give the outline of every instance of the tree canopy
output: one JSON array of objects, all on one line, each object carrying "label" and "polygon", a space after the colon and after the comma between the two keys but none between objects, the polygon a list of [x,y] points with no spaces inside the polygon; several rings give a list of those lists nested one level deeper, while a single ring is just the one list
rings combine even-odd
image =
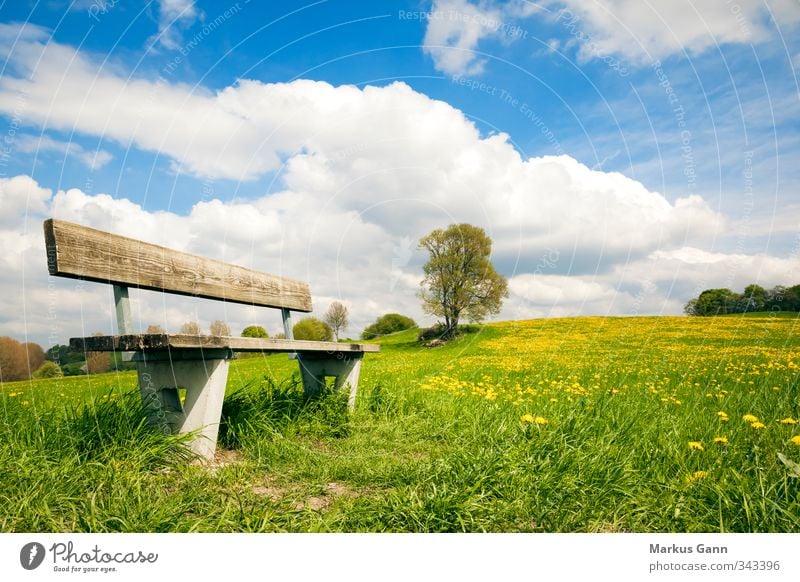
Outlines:
[{"label": "tree canopy", "polygon": [[462,316],[473,322],[482,321],[487,315],[499,313],[504,298],[508,297],[507,280],[496,271],[490,260],[492,241],[482,228],[466,224],[454,224],[444,229],[437,229],[420,240],[419,248],[429,251],[430,258],[423,267],[424,277],[420,294],[425,312],[444,319],[446,337],[456,332],[458,323]]}]

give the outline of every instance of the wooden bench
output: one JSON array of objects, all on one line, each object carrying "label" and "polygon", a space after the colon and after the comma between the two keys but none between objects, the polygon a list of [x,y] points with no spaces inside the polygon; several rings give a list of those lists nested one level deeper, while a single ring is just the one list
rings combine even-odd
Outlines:
[{"label": "wooden bench", "polygon": [[[50,219],[44,222],[48,267],[50,275],[113,284],[118,335],[70,338],[70,347],[88,352],[104,351],[130,353],[136,363],[140,391],[150,422],[164,432],[195,433],[190,445],[194,452],[207,459],[214,455],[230,360],[235,352],[285,352],[298,360],[304,389],[307,394],[319,394],[326,377],[333,377],[336,390],[349,386],[349,406],[354,407],[361,362],[364,352],[379,352],[379,346],[368,344],[292,340],[291,311],[312,312],[310,291],[307,283],[255,271],[63,221]],[[128,292],[130,287],[281,309],[286,339],[269,339],[177,334],[134,334]],[[180,398],[180,389],[185,389],[185,399]]]}]

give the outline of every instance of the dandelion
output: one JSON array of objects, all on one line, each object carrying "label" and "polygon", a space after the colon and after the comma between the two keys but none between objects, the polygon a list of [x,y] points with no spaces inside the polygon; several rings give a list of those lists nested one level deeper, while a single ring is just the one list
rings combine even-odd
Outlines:
[{"label": "dandelion", "polygon": [[743,421],[753,424],[751,423],[759,422],[757,417],[749,413],[742,416],[742,420],[745,420]]},{"label": "dandelion", "polygon": [[523,415],[522,414],[521,421],[524,423],[531,423],[535,422],[535,419],[531,414],[527,413]]},{"label": "dandelion", "polygon": [[756,430],[765,428],[765,426],[763,423],[756,421],[758,422],[755,422],[751,423],[751,427]]},{"label": "dandelion", "polygon": [[708,476],[708,471],[698,470],[700,471],[696,471],[690,475],[688,475],[686,479],[687,483],[692,483]]},{"label": "dandelion", "polygon": [[791,417],[787,417],[778,421],[780,424],[791,425],[797,424],[797,420]]},{"label": "dandelion", "polygon": [[719,411],[718,410],[717,415],[720,421],[727,422],[729,419],[728,414],[723,411]]},{"label": "dandelion", "polygon": [[704,448],[701,442],[697,441],[689,441],[688,444],[689,448],[695,450],[704,451]]},{"label": "dandelion", "polygon": [[537,416],[534,420],[535,424],[540,425],[544,425],[548,424],[548,420],[540,416]]},{"label": "dandelion", "polygon": [[800,435],[796,435],[790,439],[790,442],[798,446],[800,446]]},{"label": "dandelion", "polygon": [[15,397],[19,394],[15,392],[12,392],[7,395],[10,397]]},{"label": "dandelion", "polygon": [[714,437],[713,442],[716,444],[728,444],[728,438],[723,436],[721,437]]}]

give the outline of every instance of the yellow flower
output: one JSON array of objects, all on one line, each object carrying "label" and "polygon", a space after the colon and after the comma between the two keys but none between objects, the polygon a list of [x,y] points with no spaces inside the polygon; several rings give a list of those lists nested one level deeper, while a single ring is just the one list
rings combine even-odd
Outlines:
[{"label": "yellow flower", "polygon": [[19,394],[18,393],[12,392],[7,395],[10,397],[15,397]]},{"label": "yellow flower", "polygon": [[527,413],[523,415],[522,414],[521,420],[522,422],[527,423],[531,423],[535,422],[535,419],[531,414]]},{"label": "yellow flower", "polygon": [[765,425],[763,423],[759,422],[754,422],[750,424],[753,429],[761,429],[765,428]]},{"label": "yellow flower", "polygon": [[728,440],[727,437],[714,437],[713,442],[717,444],[728,444]]},{"label": "yellow flower", "polygon": [[695,441],[689,441],[688,444],[689,448],[701,451],[704,451],[704,448],[701,442]]},{"label": "yellow flower", "polygon": [[753,423],[758,422],[758,418],[755,416],[751,414],[746,414],[742,416],[742,420],[749,423]]},{"label": "yellow flower", "polygon": [[780,420],[779,423],[789,425],[797,424],[797,420],[791,417],[787,417],[785,418]]},{"label": "yellow flower", "polygon": [[796,435],[790,439],[790,442],[798,446],[800,446],[800,435]]},{"label": "yellow flower", "polygon": [[534,422],[538,425],[543,425],[548,424],[548,420],[540,416],[537,416],[534,420]]},{"label": "yellow flower", "polygon": [[696,481],[704,478],[708,476],[708,472],[700,470],[701,471],[696,471],[687,477],[686,480],[688,483],[692,483]]},{"label": "yellow flower", "polygon": [[719,411],[718,410],[717,415],[718,416],[720,421],[727,422],[729,419],[728,414],[723,411]]}]

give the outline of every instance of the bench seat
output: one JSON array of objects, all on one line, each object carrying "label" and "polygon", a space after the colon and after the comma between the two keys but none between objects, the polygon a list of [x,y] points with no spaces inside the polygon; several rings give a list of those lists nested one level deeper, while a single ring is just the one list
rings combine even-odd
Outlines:
[{"label": "bench seat", "polygon": [[143,352],[186,349],[225,350],[240,352],[316,353],[321,352],[329,354],[350,353],[379,352],[381,346],[373,344],[295,340],[183,334],[128,334],[109,336],[94,336],[70,339],[70,347],[75,350],[93,352],[113,351],[118,352]]}]

